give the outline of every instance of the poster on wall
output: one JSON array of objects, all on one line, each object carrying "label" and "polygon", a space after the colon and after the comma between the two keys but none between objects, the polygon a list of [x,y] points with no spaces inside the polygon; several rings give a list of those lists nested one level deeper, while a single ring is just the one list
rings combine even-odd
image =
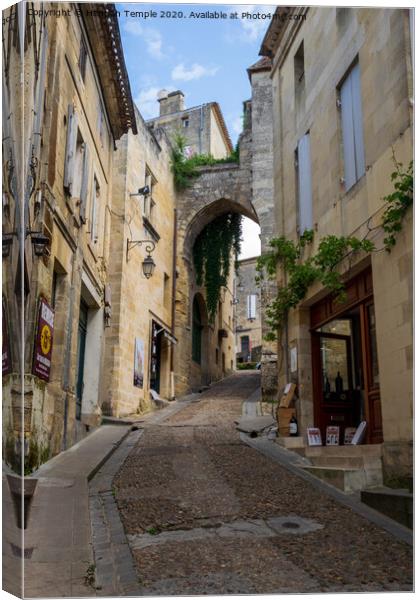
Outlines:
[{"label": "poster on wall", "polygon": [[143,388],[144,374],[144,342],[139,338],[135,338],[134,353],[134,378],[133,382],[135,387]]},{"label": "poster on wall", "polygon": [[32,373],[41,379],[48,382],[50,377],[54,324],[54,311],[43,297],[41,298],[39,307],[38,322],[36,330]]},{"label": "poster on wall", "polygon": [[4,297],[2,303],[2,374],[5,375],[9,374],[12,370],[11,358],[9,338],[9,332],[7,314]]}]

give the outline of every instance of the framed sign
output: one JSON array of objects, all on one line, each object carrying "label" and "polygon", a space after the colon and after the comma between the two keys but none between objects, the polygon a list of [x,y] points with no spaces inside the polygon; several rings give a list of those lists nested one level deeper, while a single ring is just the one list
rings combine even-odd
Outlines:
[{"label": "framed sign", "polygon": [[326,445],[339,445],[340,426],[328,426],[326,429]]},{"label": "framed sign", "polygon": [[307,428],[308,445],[311,446],[322,446],[322,442],[321,433],[319,428]]},{"label": "framed sign", "polygon": [[46,301],[45,299],[41,297],[39,307],[38,322],[36,330],[33,363],[32,373],[41,379],[48,382],[50,377],[54,324],[54,311]]},{"label": "framed sign", "polygon": [[135,387],[143,388],[144,376],[144,342],[139,338],[135,338],[134,351],[134,378],[133,382]]},{"label": "framed sign", "polygon": [[354,436],[354,435],[356,432],[356,428],[354,427],[347,427],[344,432],[344,445],[350,445]]}]

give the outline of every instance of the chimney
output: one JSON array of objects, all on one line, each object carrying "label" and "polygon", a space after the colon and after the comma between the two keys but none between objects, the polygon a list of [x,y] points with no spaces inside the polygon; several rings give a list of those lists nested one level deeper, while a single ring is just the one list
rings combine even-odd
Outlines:
[{"label": "chimney", "polygon": [[158,97],[158,101],[160,104],[160,115],[158,116],[163,116],[172,114],[183,111],[185,110],[184,97],[183,92],[179,90],[170,93],[166,96]]}]

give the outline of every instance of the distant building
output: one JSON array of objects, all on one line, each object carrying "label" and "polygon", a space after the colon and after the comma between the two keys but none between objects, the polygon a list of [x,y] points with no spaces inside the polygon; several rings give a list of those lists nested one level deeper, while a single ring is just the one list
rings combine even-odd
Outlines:
[{"label": "distant building", "polygon": [[195,154],[208,154],[216,158],[223,158],[230,155],[233,149],[226,125],[218,103],[212,102],[186,109],[184,101],[184,93],[179,90],[169,93],[162,91],[158,100],[160,107],[160,116],[147,121],[148,126],[155,128],[159,127],[163,128],[171,140],[178,133],[182,134],[186,141],[185,151],[187,156],[191,156]]},{"label": "distant building", "polygon": [[237,363],[252,362],[259,362],[261,358],[262,341],[260,289],[255,282],[257,257],[240,260],[239,263],[238,273],[235,279],[235,331],[236,359]]}]

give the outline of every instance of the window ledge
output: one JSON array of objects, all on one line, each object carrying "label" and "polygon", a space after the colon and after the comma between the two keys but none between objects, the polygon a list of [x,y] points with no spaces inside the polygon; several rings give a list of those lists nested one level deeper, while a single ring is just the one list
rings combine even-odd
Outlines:
[{"label": "window ledge", "polygon": [[365,172],[347,191],[343,191],[341,198],[345,200],[350,199],[355,195],[356,195],[361,188],[365,184],[366,178],[366,170]]}]

